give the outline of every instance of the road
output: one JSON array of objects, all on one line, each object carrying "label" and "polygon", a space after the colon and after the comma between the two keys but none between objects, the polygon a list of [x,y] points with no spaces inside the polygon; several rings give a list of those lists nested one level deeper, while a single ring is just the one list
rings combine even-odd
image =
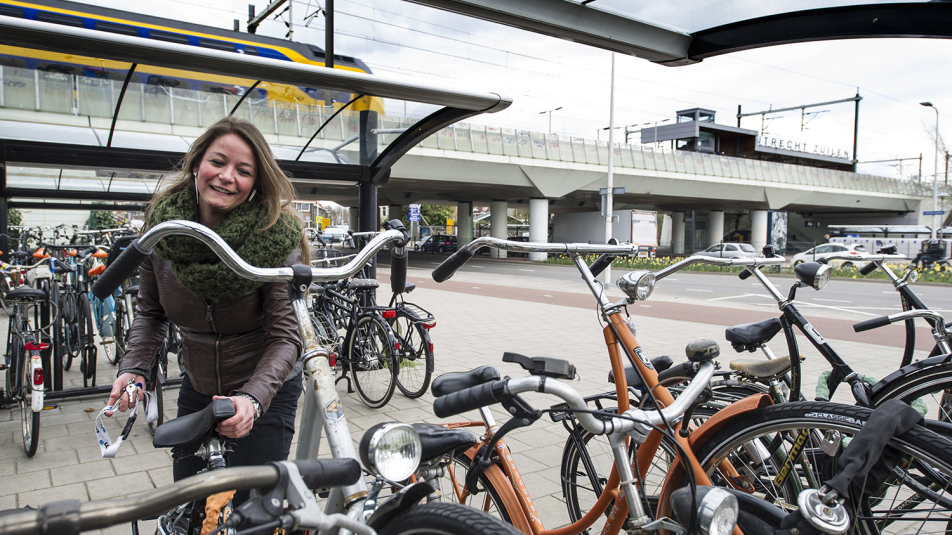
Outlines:
[{"label": "road", "polygon": [[[657,284],[652,299],[673,300],[685,300],[709,306],[735,306],[776,308],[776,302],[758,281],[751,279],[742,281],[732,274],[710,273],[682,271],[664,279]],[[796,303],[805,312],[812,309],[818,312],[827,311],[831,314],[848,313],[857,320],[895,313],[901,310],[898,294],[889,282],[881,279],[859,280],[835,278],[820,292],[805,287],[798,290]],[[479,257],[475,257],[459,270],[460,274],[468,273],[542,279],[550,281],[556,286],[552,289],[564,290],[570,284],[583,285],[574,266],[539,264],[517,259],[502,261]],[[952,311],[952,285],[920,284],[914,288],[924,302],[940,313]],[[416,253],[410,255],[410,267],[430,271],[449,255]],[[787,275],[770,275],[769,279],[785,297],[796,279]],[[616,279],[624,272],[615,270],[612,277]]]}]

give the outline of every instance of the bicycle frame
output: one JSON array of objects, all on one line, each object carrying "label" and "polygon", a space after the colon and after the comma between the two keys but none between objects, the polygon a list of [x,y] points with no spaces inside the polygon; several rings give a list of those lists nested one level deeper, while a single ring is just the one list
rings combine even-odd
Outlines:
[{"label": "bicycle frame", "polygon": [[[746,270],[754,276],[777,302],[781,312],[780,320],[790,355],[791,366],[790,370],[791,376],[789,401],[798,401],[801,396],[801,386],[799,350],[793,327],[797,328],[832,366],[832,372],[826,381],[832,397],[841,380],[849,383],[856,402],[861,406],[870,407],[877,405],[872,389],[861,380],[858,373],[847,363],[802,314],[794,303],[795,291],[801,283],[795,285],[788,296],[783,296],[774,284],[757,267]],[[923,308],[911,310],[902,313],[902,320],[923,317],[933,326],[937,346],[948,345],[949,334],[946,330],[942,316]],[[911,290],[897,278],[901,292],[906,292],[915,299],[915,304],[924,306]]]}]

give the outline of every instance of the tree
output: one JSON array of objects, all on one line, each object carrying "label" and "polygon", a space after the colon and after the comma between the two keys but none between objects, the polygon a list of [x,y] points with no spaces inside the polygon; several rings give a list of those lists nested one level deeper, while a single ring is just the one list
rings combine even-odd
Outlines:
[{"label": "tree", "polygon": [[[439,205],[421,205],[420,209],[421,219],[420,224],[425,225],[438,226],[446,224],[446,220],[450,218],[456,219],[457,208],[455,206]],[[408,206],[401,219],[408,230],[410,228],[409,213]]]},{"label": "tree", "polygon": [[11,208],[8,211],[8,226],[14,226],[21,225],[22,221],[22,214],[19,209]]},{"label": "tree", "polygon": [[86,223],[90,229],[97,230],[115,228],[119,227],[119,222],[112,212],[104,211],[92,211]]}]

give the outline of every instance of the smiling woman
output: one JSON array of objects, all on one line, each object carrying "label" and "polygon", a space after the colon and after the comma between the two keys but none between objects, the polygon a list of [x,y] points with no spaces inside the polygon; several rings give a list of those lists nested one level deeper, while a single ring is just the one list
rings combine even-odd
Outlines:
[{"label": "smiling woman", "polygon": [[[155,247],[155,254],[140,264],[137,309],[122,363],[108,403],[123,412],[136,403],[123,394],[128,383],[144,385],[170,320],[181,328],[185,374],[178,400],[178,417],[200,411],[215,399],[228,398],[235,407],[235,416],[221,422],[216,429],[222,436],[239,440],[227,460],[229,466],[255,465],[288,458],[298,398],[302,390],[301,346],[286,286],[280,283],[262,284],[239,277],[222,264],[213,251],[191,238],[168,237]],[[251,122],[225,117],[198,138],[184,158],[171,184],[151,200],[146,223],[149,228],[168,220],[192,220],[214,229],[245,261],[254,266],[269,268],[299,264],[310,255],[302,223],[290,206],[294,190],[274,158],[261,132]],[[190,456],[173,466],[175,480],[192,475],[205,467],[201,460]],[[247,497],[236,495],[236,506]]]}]

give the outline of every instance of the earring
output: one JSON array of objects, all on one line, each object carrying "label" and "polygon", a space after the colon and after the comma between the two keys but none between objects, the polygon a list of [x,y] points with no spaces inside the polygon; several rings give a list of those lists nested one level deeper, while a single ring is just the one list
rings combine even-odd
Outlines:
[{"label": "earring", "polygon": [[193,180],[195,185],[195,189],[196,201],[198,204],[199,194],[199,190],[196,176],[193,172]]},{"label": "earring", "polygon": [[256,193],[256,190],[252,190],[251,194],[249,196],[246,200],[246,202],[247,202],[251,201],[254,197]]}]

